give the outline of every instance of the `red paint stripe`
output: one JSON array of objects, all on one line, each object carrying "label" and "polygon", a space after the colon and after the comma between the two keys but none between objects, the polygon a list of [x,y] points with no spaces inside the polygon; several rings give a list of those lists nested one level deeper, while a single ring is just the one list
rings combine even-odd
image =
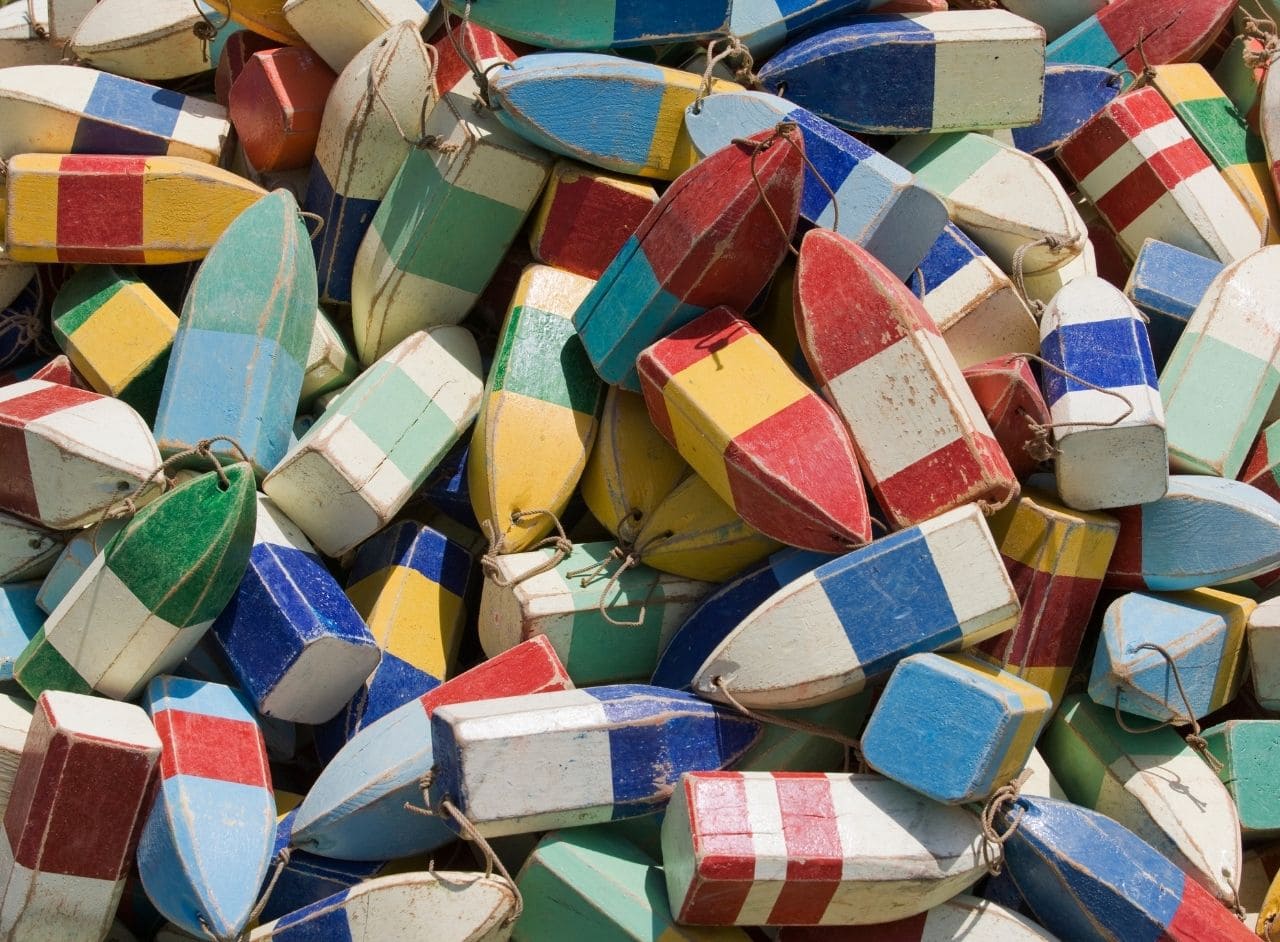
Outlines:
[{"label": "red paint stripe", "polygon": [[654,206],[654,202],[642,195],[615,185],[611,178],[584,175],[574,180],[561,180],[557,183],[540,237],[533,250],[539,261],[591,278],[599,278],[631,235],[637,231]]},{"label": "red paint stripe", "polygon": [[[930,912],[925,912],[908,918],[886,923],[852,926],[788,927],[782,929],[777,936],[777,942],[922,942]],[[967,942],[968,931],[964,940],[956,938],[955,942]]]},{"label": "red paint stripe", "polygon": [[[1018,487],[1007,460],[995,440],[978,434],[969,439],[961,438],[945,446],[880,482],[872,482],[872,489],[880,506],[898,526],[910,526],[966,503],[981,500],[994,504],[1005,503]],[[886,429],[885,434],[893,434],[893,430]]]},{"label": "red paint stripe", "polygon": [[10,423],[5,416],[0,415],[0,508],[23,517],[39,520],[39,505],[23,426]]},{"label": "red paint stripe", "polygon": [[1189,877],[1185,877],[1181,895],[1182,900],[1167,928],[1160,938],[1164,942],[1257,942],[1257,936],[1249,930],[1206,890]]},{"label": "red paint stripe", "polygon": [[134,841],[147,798],[156,758],[153,752],[127,744],[86,737],[70,729],[59,726],[41,705],[36,711],[5,816],[5,828],[17,864],[42,872],[109,880],[121,879],[132,862]]},{"label": "red paint stripe", "polygon": [[786,882],[776,901],[769,918],[769,924],[814,924],[820,922],[840,884],[843,867],[843,857],[835,811],[831,798],[831,782],[824,776],[778,773],[775,777],[788,862]]},{"label": "red paint stripe", "polygon": [[572,689],[572,682],[549,640],[543,635],[521,643],[444,683],[418,699],[428,716],[442,705]]},{"label": "red paint stripe", "polygon": [[1132,590],[1142,590],[1146,588],[1142,573],[1142,510],[1140,506],[1108,509],[1107,513],[1119,520],[1120,528],[1117,543],[1112,555],[1104,583],[1105,587]]},{"label": "red paint stripe", "polygon": [[69,156],[61,159],[57,193],[57,236],[60,261],[143,261],[142,247],[144,243],[143,210],[143,185],[147,159],[139,157]]},{"label": "red paint stripe", "polygon": [[1176,119],[1176,115],[1161,93],[1156,88],[1146,87],[1118,98],[1109,106],[1111,115],[1120,131],[1129,139],[1135,139],[1143,133],[1159,125]]},{"label": "red paint stripe", "polygon": [[684,370],[710,357],[721,355],[731,344],[759,334],[751,325],[726,306],[720,306],[709,311],[643,351],[637,361],[637,367],[659,389],[665,386],[668,380]]},{"label": "red paint stripe", "polygon": [[738,917],[754,883],[755,855],[745,789],[741,775],[737,773],[700,773],[695,777],[686,777],[679,786],[685,789],[696,866],[687,896],[677,915],[677,921],[707,925],[731,925]]},{"label": "red paint stripe", "polygon": [[[1145,66],[1194,61],[1211,44],[1230,16],[1236,5],[1235,0],[1126,0],[1105,6],[1096,17],[1118,52],[1126,53],[1125,66],[1139,74]],[[1140,35],[1144,39],[1140,55],[1137,47]]]},{"label": "red paint stripe", "polygon": [[1101,587],[1101,581],[1067,574],[1042,572],[1025,563],[1002,556],[1023,610],[1014,629],[982,644],[980,649],[1000,659],[1002,663],[1015,667],[1070,667],[1075,663]]},{"label": "red paint stripe", "polygon": [[1058,149],[1057,158],[1070,177],[1079,183],[1124,146],[1130,144],[1130,138],[1116,123],[1113,103],[1087,122]]},{"label": "red paint stripe", "polygon": [[[805,166],[798,132],[792,132],[797,147],[777,141],[753,157],[753,147],[743,144],[731,145],[714,153],[671,185],[636,234],[660,286],[677,298],[700,307],[724,305],[743,311],[765,287],[779,264],[797,224]],[[763,143],[775,132],[766,131],[747,139]]]},{"label": "red paint stripe", "polygon": [[1280,500],[1280,484],[1277,480],[1278,461],[1269,454],[1266,435],[1261,433],[1252,446],[1238,479],[1255,487]]},{"label": "red paint stripe", "polygon": [[806,234],[801,246],[794,285],[794,304],[798,337],[811,368],[823,385],[887,349],[916,329],[937,331],[933,321],[910,290],[866,250],[842,236],[827,230],[815,229]]},{"label": "red paint stripe", "polygon": [[[491,31],[470,23],[464,27],[454,19],[453,36],[463,47],[471,59],[482,67],[492,61],[498,59],[513,61],[518,56],[501,37]],[[433,44],[439,57],[436,72],[436,84],[441,97],[453,90],[470,71],[469,67],[459,55],[451,39],[447,35]]]},{"label": "red paint stripe", "polygon": [[1158,201],[1168,190],[1153,167],[1144,162],[1106,193],[1095,199],[1094,204],[1099,213],[1105,217],[1110,227],[1118,232],[1122,231]]},{"label": "red paint stripe", "polygon": [[1032,423],[1047,424],[1051,421],[1049,411],[1026,360],[1015,357],[1006,357],[964,370],[964,376],[1016,477],[1022,479],[1034,471],[1039,464],[1028,452],[1027,447],[1034,438]]},{"label": "red paint stripe", "polygon": [[164,747],[161,762],[161,778],[167,780],[177,774],[266,788],[271,782],[264,742],[256,723],[170,709],[158,711],[152,719]]},{"label": "red paint stripe", "polygon": [[99,393],[57,384],[48,384],[27,394],[0,401],[0,421],[23,426],[58,412],[103,399]]},{"label": "red paint stripe", "polygon": [[1149,163],[1167,189],[1171,190],[1180,183],[1213,166],[1208,156],[1194,139],[1188,136],[1186,139],[1161,151],[1148,159]]},{"label": "red paint stripe", "polygon": [[869,541],[871,534],[866,496],[853,444],[840,416],[819,397],[810,393],[734,439],[723,453],[734,507],[747,523],[764,533],[790,545],[837,554]]}]

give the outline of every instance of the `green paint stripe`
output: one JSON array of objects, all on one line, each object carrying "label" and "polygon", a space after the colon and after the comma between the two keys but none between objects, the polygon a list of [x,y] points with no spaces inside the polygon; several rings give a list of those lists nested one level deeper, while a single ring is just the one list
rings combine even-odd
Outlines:
[{"label": "green paint stripe", "polygon": [[128,284],[135,283],[138,279],[125,275],[114,267],[89,265],[73,275],[58,292],[52,308],[53,330],[58,343],[65,349],[69,337]]},{"label": "green paint stripe", "polygon": [[15,662],[14,678],[34,700],[45,690],[62,690],[87,695],[93,692],[90,686],[48,640],[43,626],[31,640]]},{"label": "green paint stripe", "polygon": [[953,192],[966,182],[984,165],[998,155],[1000,148],[991,138],[979,134],[965,133],[942,135],[906,167],[917,175],[917,182],[937,194],[947,195]]},{"label": "green paint stripe", "polygon": [[1241,164],[1266,161],[1265,149],[1260,138],[1249,130],[1247,123],[1226,97],[1201,99],[1180,103],[1173,108],[1195,138],[1206,151],[1219,169]]},{"label": "green paint stripe", "polygon": [[124,388],[119,391],[118,398],[130,405],[141,415],[148,425],[153,425],[166,376],[171,347],[157,357],[135,376]]},{"label": "green paint stripe", "polygon": [[492,391],[512,392],[594,416],[602,398],[603,386],[588,357],[571,319],[530,306],[522,306],[514,309],[509,317],[493,367]]},{"label": "green paint stripe", "polygon": [[309,236],[292,195],[278,189],[255,202],[231,223],[209,252],[198,273],[185,302],[179,326],[275,339],[301,368],[307,361],[317,307],[316,267]]},{"label": "green paint stripe", "polygon": [[373,225],[399,270],[477,295],[484,289],[532,207],[520,209],[450,184],[441,174],[430,151],[414,149],[406,159],[374,217]]},{"label": "green paint stripe", "polygon": [[[1239,470],[1280,384],[1280,375],[1268,362],[1203,333],[1181,338],[1160,380],[1170,450],[1185,456],[1193,456],[1210,464],[1224,461],[1225,473],[1232,477]],[[1223,416],[1238,417],[1233,421],[1223,421]]]},{"label": "green paint stripe", "polygon": [[1096,807],[1106,773],[1106,765],[1088,744],[1084,735],[1073,721],[1073,713],[1080,703],[1078,695],[1073,702],[1072,698],[1065,699],[1062,707],[1047,726],[1040,743],[1041,752],[1054,775],[1071,801],[1086,807]]},{"label": "green paint stripe", "polygon": [[425,472],[436,456],[449,447],[461,435],[457,424],[435,404],[407,374],[393,366],[384,372],[372,393],[348,404],[347,416],[388,458],[408,479],[414,480]]},{"label": "green paint stripe", "polygon": [[222,491],[217,473],[208,472],[147,504],[107,547],[105,563],[154,615],[179,628],[214,619],[230,600],[247,567],[256,518],[255,479],[251,469],[242,462],[225,468],[230,487]]}]

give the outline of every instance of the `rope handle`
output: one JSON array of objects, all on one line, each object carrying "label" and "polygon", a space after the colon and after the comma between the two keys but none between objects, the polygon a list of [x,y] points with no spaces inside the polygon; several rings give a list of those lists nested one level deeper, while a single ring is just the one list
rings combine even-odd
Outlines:
[{"label": "rope handle", "polygon": [[711,685],[733,708],[746,717],[759,723],[789,729],[832,741],[842,746],[844,751],[843,771],[847,772],[851,770],[851,757],[857,757],[859,772],[870,771],[862,752],[860,740],[843,734],[828,727],[803,720],[781,716],[775,713],[753,710],[742,704],[730,691],[723,676],[716,675],[711,681]]},{"label": "rope handle", "polygon": [[[749,168],[761,200],[773,218],[791,253],[798,258],[799,252],[792,243],[794,232],[786,227],[767,196],[758,175],[756,163],[758,156],[779,139],[784,140],[799,153],[803,162],[828,194],[833,213],[831,231],[839,231],[839,207],[835,192],[810,159],[803,147],[799,127],[794,121],[784,120],[774,126],[772,134],[761,140],[753,140],[746,138],[732,138],[731,144],[751,148]],[[793,135],[800,135],[800,142]]]},{"label": "rope handle", "polygon": [[225,0],[227,11],[220,24],[213,22],[197,0],[191,0],[201,20],[192,25],[192,33],[202,42],[202,62],[210,63],[210,47],[220,33],[233,19],[231,0]]},{"label": "rope handle", "polygon": [[1024,769],[1019,775],[993,792],[983,809],[981,816],[983,843],[983,852],[989,871],[992,875],[998,875],[1003,871],[1005,845],[1020,825],[1025,809],[1019,807],[1017,813],[1002,831],[995,827],[996,819],[1017,801],[1022,789],[1032,776],[1032,769]]},{"label": "rope handle", "polygon": [[1040,462],[1049,461],[1061,453],[1052,442],[1052,434],[1056,429],[1079,427],[1112,428],[1129,418],[1135,410],[1133,402],[1117,391],[1095,384],[1035,354],[1019,353],[1013,357],[1033,361],[1067,379],[1089,389],[1120,400],[1125,405],[1125,411],[1110,422],[1069,422],[1040,424],[1026,414],[1028,425],[1033,435],[1032,439],[1024,444],[1024,448],[1033,459]]},{"label": "rope handle", "polygon": [[[1164,647],[1153,642],[1144,642],[1133,647],[1133,651],[1152,650],[1160,654],[1166,661],[1171,672],[1179,694],[1183,701],[1192,731],[1185,738],[1186,744],[1196,751],[1215,774],[1223,769],[1223,763],[1210,751],[1183,684],[1177,663],[1169,651]],[[1144,729],[1129,726],[1122,717],[1120,706],[1120,689],[1117,685],[1115,689],[1114,710],[1116,722],[1127,733],[1138,735],[1145,735],[1170,726],[1178,725],[1175,717]]]},{"label": "rope handle", "polygon": [[[490,81],[487,73],[498,67],[512,68],[512,64],[504,59],[494,63],[482,70],[472,56],[465,50],[464,45],[456,36],[452,24],[452,18],[446,1],[444,24],[447,37],[460,58],[472,74],[478,88],[477,95],[477,105],[490,110],[496,110],[490,96]],[[468,29],[472,5],[471,0],[466,0],[458,29],[469,35]]]},{"label": "rope handle", "polygon": [[530,578],[553,570],[572,553],[573,545],[556,514],[548,509],[538,508],[525,511],[514,511],[511,515],[511,523],[517,525],[529,520],[545,516],[550,518],[556,531],[554,535],[544,538],[526,552],[534,552],[550,546],[554,549],[553,554],[537,566],[513,578],[502,577],[497,564],[497,557],[503,554],[503,537],[495,535],[495,528],[489,519],[481,521],[481,528],[489,544],[489,549],[480,559],[481,570],[497,587],[506,588],[519,584]]}]

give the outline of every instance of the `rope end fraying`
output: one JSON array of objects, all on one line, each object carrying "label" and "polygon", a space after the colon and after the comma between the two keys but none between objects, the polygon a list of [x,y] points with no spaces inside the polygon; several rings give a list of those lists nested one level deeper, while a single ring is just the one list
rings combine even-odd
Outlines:
[{"label": "rope end fraying", "polygon": [[1009,807],[1015,804],[1022,790],[1033,774],[1031,769],[1025,768],[1017,777],[994,791],[983,809],[981,817],[983,839],[983,853],[986,858],[989,872],[993,875],[999,875],[1004,869],[1004,846],[1016,831],[1026,810],[1020,807],[1003,831],[996,828],[996,821]]}]

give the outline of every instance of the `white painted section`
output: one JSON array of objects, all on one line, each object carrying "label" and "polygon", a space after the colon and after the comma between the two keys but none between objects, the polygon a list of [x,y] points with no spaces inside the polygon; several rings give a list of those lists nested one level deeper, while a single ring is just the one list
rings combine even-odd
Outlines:
[{"label": "white painted section", "polygon": [[114,881],[34,871],[15,863],[6,830],[0,827],[0,937],[27,942],[66,942],[79,939],[99,939],[106,935],[123,892],[124,880]]},{"label": "white painted section", "polygon": [[933,129],[938,130],[966,130],[995,126],[1013,127],[1034,124],[1041,119],[1045,60],[1045,37],[1041,27],[1006,11],[993,9],[938,12],[909,16],[916,24],[935,31],[934,54]]},{"label": "white painted section", "polygon": [[970,646],[1013,627],[1021,610],[1017,596],[983,516],[976,504],[969,504],[924,522],[920,526],[964,636],[962,647]]},{"label": "white painted section", "polygon": [[204,45],[192,30],[202,16],[194,3],[183,0],[99,0],[88,11],[71,36],[71,52],[93,67],[119,75],[149,81],[179,78],[205,72],[217,65],[208,61]]},{"label": "white painted section", "polygon": [[45,691],[43,702],[50,724],[65,732],[131,747],[154,750],[158,754],[162,746],[151,720],[142,708],[134,704],[110,701],[102,698],[61,691]]},{"label": "white painted section", "polygon": [[0,695],[0,819],[7,807],[13,783],[25,744],[32,717],[32,705],[25,697]]},{"label": "white painted section", "polygon": [[960,438],[949,401],[938,393],[938,378],[921,331],[907,336],[830,381],[827,392],[850,429],[865,467],[873,480],[884,480]]},{"label": "white painted section", "polygon": [[254,545],[271,545],[294,548],[301,551],[314,554],[316,550],[299,527],[265,494],[258,492],[255,496],[257,507],[254,540]]},{"label": "white painted section", "polygon": [[1245,258],[1263,245],[1263,238],[1257,222],[1231,186],[1215,167],[1209,167],[1178,183],[1173,191],[1183,208],[1187,217],[1213,250],[1214,257],[1226,264]]},{"label": "white painted section", "polygon": [[283,13],[290,25],[325,61],[335,73],[341,73],[366,45],[376,40],[393,25],[405,21],[411,22],[417,31],[426,23],[427,13],[415,0],[289,0],[283,6]]},{"label": "white painted section", "polygon": [[1272,599],[1258,606],[1250,616],[1247,628],[1249,657],[1255,693],[1261,706],[1270,711],[1280,710],[1280,599]]},{"label": "white painted section", "polygon": [[36,525],[7,514],[0,513],[0,582],[14,582],[38,577],[47,573],[52,566],[63,545],[60,539],[52,533]]}]

